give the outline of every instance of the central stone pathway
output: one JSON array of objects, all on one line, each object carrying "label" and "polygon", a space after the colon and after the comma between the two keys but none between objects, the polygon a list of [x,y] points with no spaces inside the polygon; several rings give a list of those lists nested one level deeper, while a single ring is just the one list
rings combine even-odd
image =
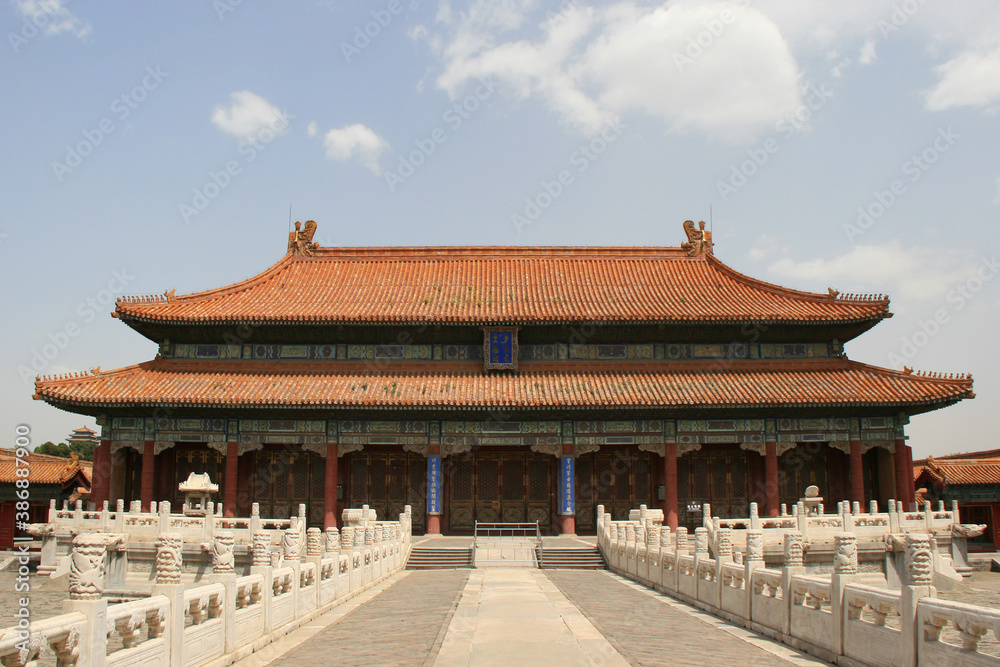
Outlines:
[{"label": "central stone pathway", "polygon": [[823,665],[827,663],[755,634],[654,591],[606,571],[547,570],[548,576],[573,604],[583,612],[631,665],[747,665],[760,666]]},{"label": "central stone pathway", "polygon": [[628,665],[608,641],[541,571],[534,569],[495,568],[472,570],[434,665],[471,665],[475,666],[500,665],[545,665],[551,667],[570,665]]}]

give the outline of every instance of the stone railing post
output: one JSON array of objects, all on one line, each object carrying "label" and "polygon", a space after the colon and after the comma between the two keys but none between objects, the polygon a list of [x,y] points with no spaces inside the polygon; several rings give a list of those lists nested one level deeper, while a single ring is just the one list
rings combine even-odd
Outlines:
[{"label": "stone railing post", "polygon": [[120,533],[124,533],[125,523],[125,505],[123,499],[120,498],[116,500],[115,521],[115,532]]},{"label": "stone railing post", "polygon": [[677,556],[688,555],[689,549],[688,531],[686,527],[682,526],[678,526],[676,533],[676,540],[675,547]]},{"label": "stone railing post", "polygon": [[933,584],[933,557],[930,544],[933,538],[925,533],[907,533],[905,539],[905,578],[901,588],[900,622],[902,638],[902,653],[899,664],[909,667],[917,665],[917,642],[921,640],[922,628],[918,627],[917,610],[919,599],[923,597],[936,597],[936,590]]},{"label": "stone railing post", "polygon": [[804,558],[804,543],[801,533],[794,531],[789,531],[784,533],[783,546],[782,589],[784,596],[784,605],[785,609],[783,631],[788,636],[791,632],[791,613],[792,609],[791,602],[791,579],[793,575],[805,573]]},{"label": "stone railing post", "polygon": [[836,534],[834,538],[835,551],[830,586],[830,599],[832,619],[831,642],[834,652],[839,655],[843,653],[843,626],[845,614],[844,595],[844,586],[859,579],[857,539],[855,534],[842,532]]},{"label": "stone railing post", "polygon": [[87,617],[86,636],[80,638],[80,656],[83,664],[98,665],[104,664],[107,650],[107,601],[102,598],[104,579],[107,535],[100,533],[78,534],[74,539],[70,559],[69,591],[70,599],[64,602],[64,612],[80,611]]},{"label": "stone railing post", "polygon": [[897,512],[897,503],[893,498],[888,501],[887,511],[889,515],[890,528],[890,532],[895,534],[900,532],[899,516]]},{"label": "stone railing post", "polygon": [[289,567],[293,570],[291,591],[293,609],[298,609],[298,602],[300,582],[301,558],[301,539],[302,535],[297,517],[291,517],[290,527],[282,532],[282,567]]},{"label": "stone railing post", "polygon": [[270,626],[272,617],[271,606],[273,595],[272,582],[271,537],[269,533],[259,529],[252,533],[252,563],[250,569],[250,574],[260,574],[263,578],[261,594],[264,611],[264,623],[265,631],[269,633],[272,629]]},{"label": "stone railing post", "polygon": [[[764,568],[763,549],[763,531],[759,529],[748,529],[746,537],[746,550],[744,562],[744,578],[746,594],[746,605],[744,614],[747,621],[751,620],[753,592],[752,587],[752,576],[754,569]],[[784,592],[787,598],[787,592]]]},{"label": "stone railing post", "polygon": [[755,529],[761,529],[761,524],[759,514],[758,503],[754,502],[750,502],[750,528]]},{"label": "stone railing post", "polygon": [[223,584],[226,592],[225,596],[223,620],[226,653],[230,653],[235,650],[235,627],[236,593],[235,557],[234,553],[235,535],[230,531],[217,531],[214,536],[212,546],[213,568],[212,575],[208,578],[210,582]]},{"label": "stone railing post", "polygon": [[717,584],[717,595],[713,603],[717,609],[722,610],[722,595],[723,583],[722,571],[723,565],[733,562],[732,528],[724,527],[718,529],[716,535],[716,555],[715,580]]},{"label": "stone railing post", "polygon": [[250,527],[249,525],[251,536],[261,530],[260,522],[260,514],[259,503],[253,502],[251,508]]},{"label": "stone railing post", "polygon": [[309,527],[306,532],[306,561],[314,564],[314,578],[315,608],[318,609],[322,606],[320,593],[321,589],[322,560],[324,553],[324,547],[325,537],[322,532],[318,527]]},{"label": "stone railing post", "polygon": [[[170,504],[167,500],[158,505],[158,532],[161,534],[170,531]],[[205,539],[211,539],[210,534]]]}]

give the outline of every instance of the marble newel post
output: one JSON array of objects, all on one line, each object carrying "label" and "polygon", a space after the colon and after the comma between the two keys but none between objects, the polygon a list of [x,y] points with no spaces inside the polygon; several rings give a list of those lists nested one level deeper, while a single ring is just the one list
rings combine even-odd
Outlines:
[{"label": "marble newel post", "polygon": [[441,534],[441,526],[442,480],[440,446],[440,424],[431,423],[429,434],[429,444],[427,460],[427,487],[426,510],[426,533],[431,534]]}]

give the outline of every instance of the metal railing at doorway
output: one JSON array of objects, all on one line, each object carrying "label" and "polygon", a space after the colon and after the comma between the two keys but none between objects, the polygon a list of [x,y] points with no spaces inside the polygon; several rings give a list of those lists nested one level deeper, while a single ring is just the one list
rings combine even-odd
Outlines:
[{"label": "metal railing at doorway", "polygon": [[536,568],[542,544],[538,522],[526,523],[515,523],[483,522],[475,521],[473,551],[473,567],[482,567],[488,564],[499,565],[529,565]]}]

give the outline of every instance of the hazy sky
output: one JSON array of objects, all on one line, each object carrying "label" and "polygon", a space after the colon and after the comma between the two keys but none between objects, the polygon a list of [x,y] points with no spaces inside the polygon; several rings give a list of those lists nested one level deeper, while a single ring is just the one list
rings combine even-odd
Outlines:
[{"label": "hazy sky", "polygon": [[117,294],[186,293],[232,283],[261,271],[284,254],[289,218],[318,220],[321,245],[527,244],[532,245],[679,245],[683,219],[713,219],[717,256],[743,273],[804,290],[889,293],[895,316],[847,346],[850,357],[874,365],[975,374],[976,400],[914,418],[908,430],[916,456],[1000,447],[1000,363],[996,340],[1000,309],[997,218],[1000,207],[1000,3],[983,1],[627,2],[266,2],[260,0],[100,3],[89,0],[14,0],[2,5],[0,59],[3,208],[0,212],[0,269],[6,289],[1,420],[12,442],[15,424],[28,423],[35,441],[60,440],[90,420],[31,400],[33,375],[124,366],[153,358],[156,346],[109,316]]}]

